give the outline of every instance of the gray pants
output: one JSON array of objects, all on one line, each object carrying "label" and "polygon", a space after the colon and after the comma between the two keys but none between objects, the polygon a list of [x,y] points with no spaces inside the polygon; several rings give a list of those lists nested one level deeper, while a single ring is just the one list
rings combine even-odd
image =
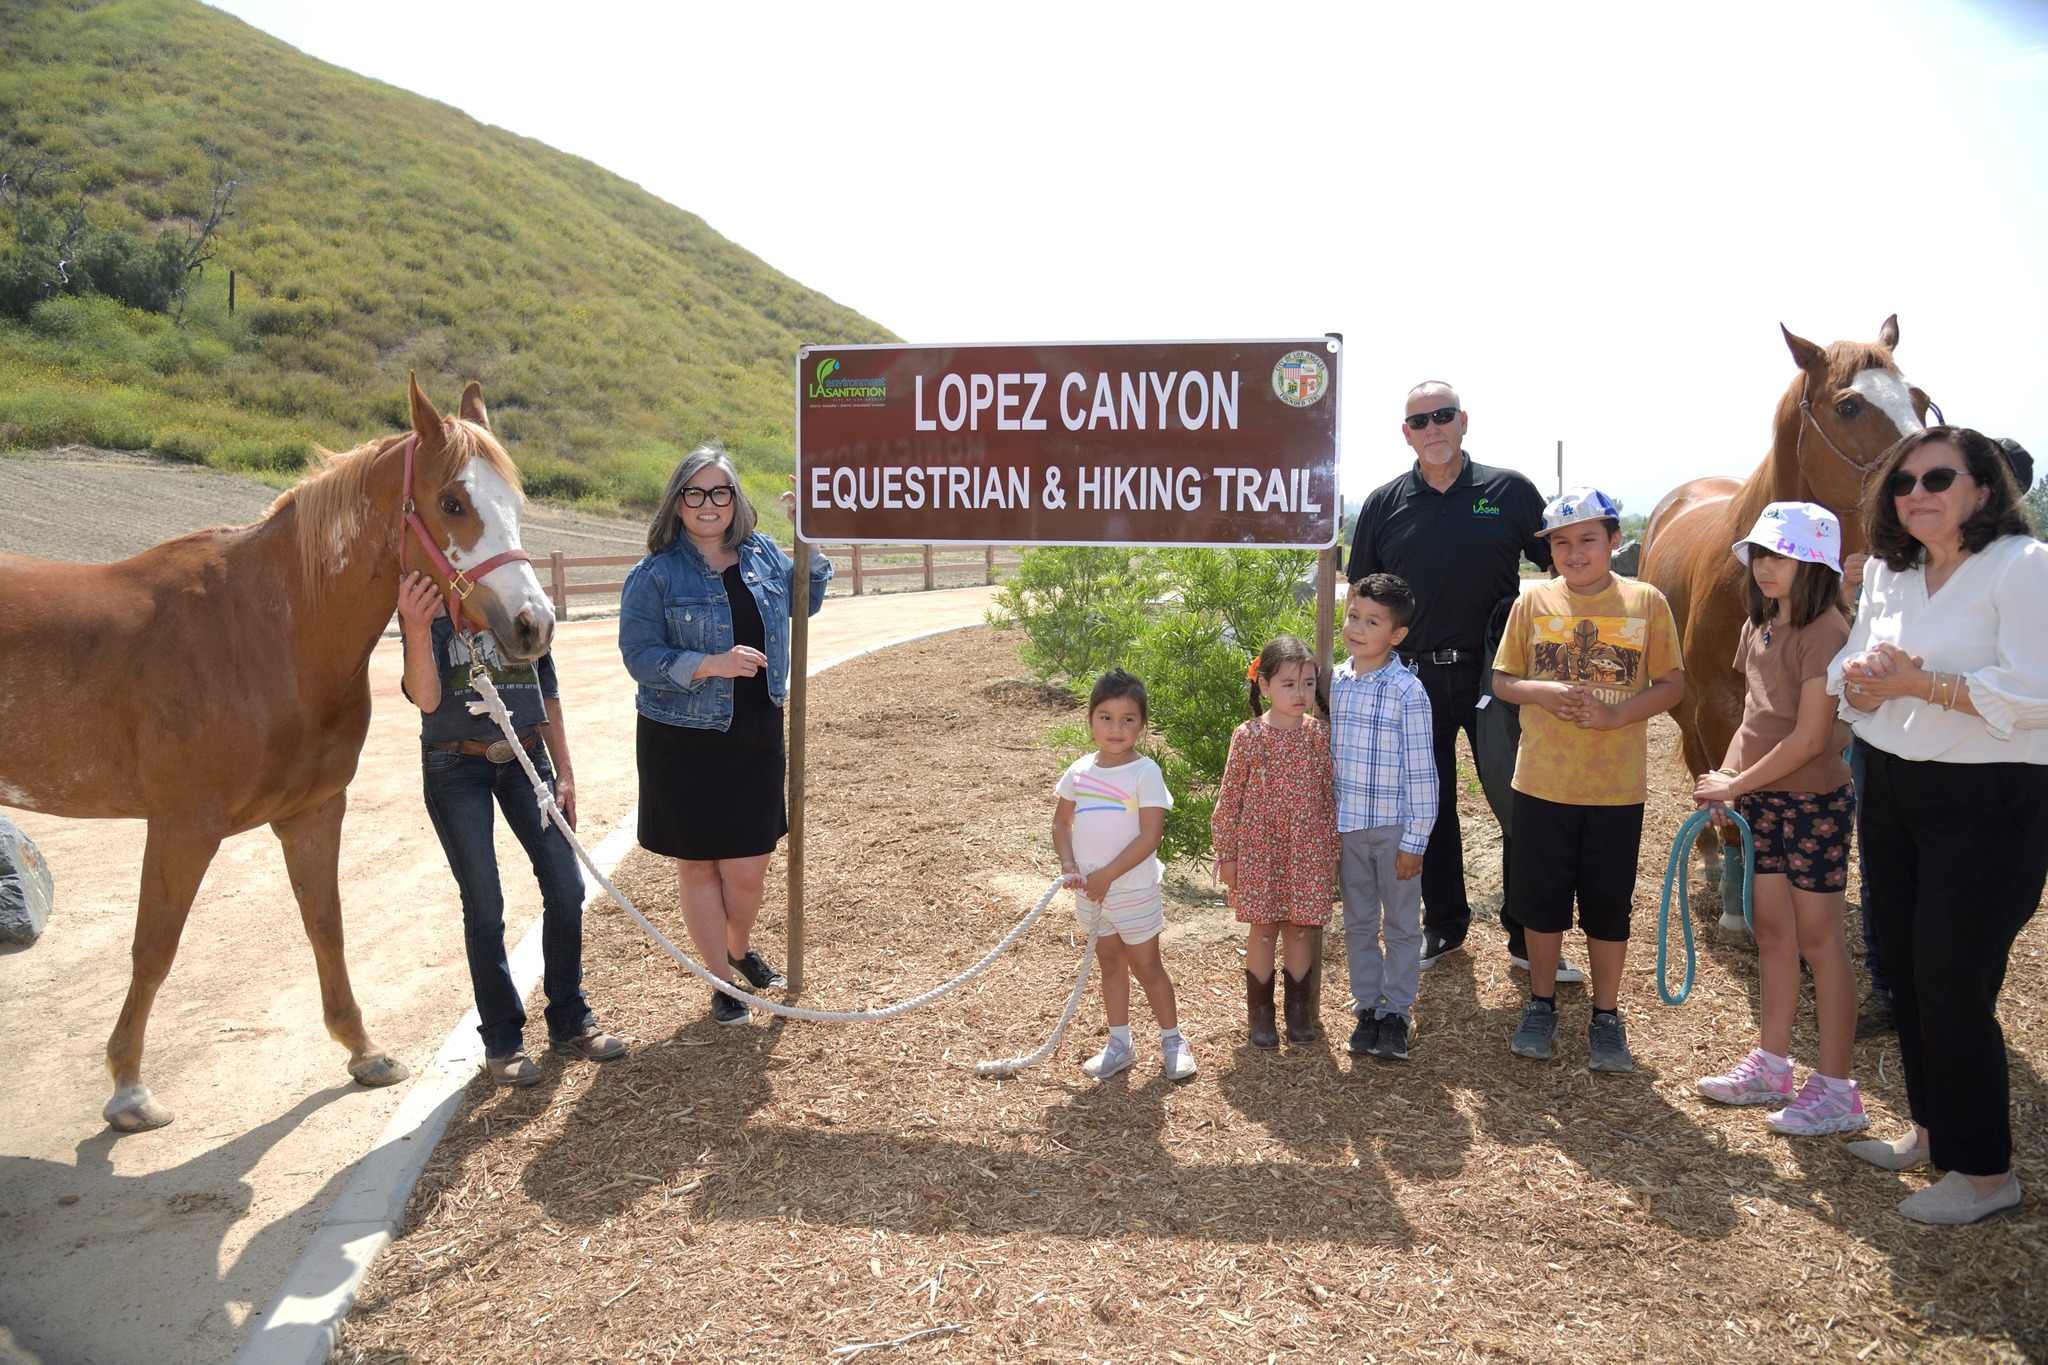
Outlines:
[{"label": "gray pants", "polygon": [[1420,876],[1403,881],[1396,877],[1396,857],[1405,826],[1391,825],[1343,833],[1339,874],[1347,964],[1354,1013],[1362,1017],[1375,1013],[1395,1014],[1411,1021],[1419,984],[1422,943],[1422,892]]}]

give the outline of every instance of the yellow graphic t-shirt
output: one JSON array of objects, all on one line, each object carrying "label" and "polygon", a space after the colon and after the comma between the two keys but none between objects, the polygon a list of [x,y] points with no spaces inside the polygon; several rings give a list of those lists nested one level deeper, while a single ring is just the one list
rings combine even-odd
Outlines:
[{"label": "yellow graphic t-shirt", "polygon": [[[1682,665],[1674,620],[1663,594],[1648,584],[1614,574],[1608,588],[1594,595],[1578,595],[1560,578],[1523,593],[1512,610],[1494,667],[1519,678],[1587,685],[1602,702],[1618,703],[1646,691],[1654,681]],[[1513,783],[1514,789],[1544,800],[1571,805],[1614,806],[1643,803],[1647,793],[1647,724],[1642,722],[1607,731],[1586,729],[1560,719],[1539,706],[1521,707],[1521,737]]]}]

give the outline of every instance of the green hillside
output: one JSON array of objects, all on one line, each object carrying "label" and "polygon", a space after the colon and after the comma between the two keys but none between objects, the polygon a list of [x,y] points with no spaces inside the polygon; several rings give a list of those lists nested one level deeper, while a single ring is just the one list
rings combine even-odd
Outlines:
[{"label": "green hillside", "polygon": [[[451,108],[319,62],[229,16],[188,0],[116,0],[95,4],[0,0],[0,166],[62,163],[42,206],[147,240],[162,231],[184,235],[205,212],[217,168],[240,183],[210,263],[190,276],[182,312],[142,313],[99,296],[54,297],[21,321],[0,319],[0,450],[74,442],[163,451],[289,484],[314,443],[343,448],[402,424],[407,369],[447,408],[468,378],[482,381],[494,421],[537,495],[631,507],[652,505],[677,455],[708,436],[724,439],[765,495],[790,462],[793,352],[800,341],[888,341],[886,330],[776,272],[694,216],[585,161],[478,122]],[[0,263],[18,244],[0,215]],[[237,272],[235,312],[228,313],[228,269]]]}]

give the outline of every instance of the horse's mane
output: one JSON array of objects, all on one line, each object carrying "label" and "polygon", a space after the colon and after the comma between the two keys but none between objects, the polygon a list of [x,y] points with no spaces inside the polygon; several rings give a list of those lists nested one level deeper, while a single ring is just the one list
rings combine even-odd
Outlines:
[{"label": "horse's mane", "polygon": [[[385,524],[367,529],[366,520],[375,512],[365,489],[382,453],[394,449],[404,436],[377,437],[347,452],[333,453],[316,446],[312,473],[278,498],[266,514],[267,521],[292,506],[298,509],[296,525],[297,546],[303,578],[316,591],[347,564],[365,530],[392,531],[400,524],[395,507],[385,514]],[[524,499],[515,465],[488,429],[464,419],[450,417],[443,422],[443,469],[461,469],[472,459],[482,460]],[[416,470],[421,496],[439,485],[442,475],[422,466]]]}]

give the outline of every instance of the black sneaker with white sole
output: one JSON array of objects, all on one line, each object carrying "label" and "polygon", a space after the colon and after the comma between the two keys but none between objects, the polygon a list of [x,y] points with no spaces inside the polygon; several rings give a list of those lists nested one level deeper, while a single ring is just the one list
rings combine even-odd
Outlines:
[{"label": "black sneaker with white sole", "polygon": [[787,986],[787,978],[767,962],[757,949],[750,948],[742,958],[729,958],[729,963],[743,975],[754,992]]},{"label": "black sneaker with white sole", "polygon": [[1409,1021],[1401,1016],[1392,1014],[1382,1014],[1378,1020],[1378,1038],[1372,1054],[1381,1059],[1391,1061],[1407,1061],[1409,1057]]},{"label": "black sneaker with white sole", "polygon": [[1419,965],[1421,970],[1427,970],[1442,956],[1461,947],[1465,940],[1465,935],[1460,933],[1452,937],[1435,930],[1425,929],[1423,947]]},{"label": "black sneaker with white sole", "polygon": [[720,990],[714,990],[712,996],[712,1015],[715,1022],[721,1025],[739,1025],[747,1023],[750,1018],[750,1009],[744,1002]]},{"label": "black sneaker with white sole", "polygon": [[1379,1022],[1376,1016],[1370,1011],[1358,1017],[1357,1024],[1346,1046],[1347,1053],[1354,1056],[1364,1056],[1373,1054],[1377,1045],[1379,1033]]}]

